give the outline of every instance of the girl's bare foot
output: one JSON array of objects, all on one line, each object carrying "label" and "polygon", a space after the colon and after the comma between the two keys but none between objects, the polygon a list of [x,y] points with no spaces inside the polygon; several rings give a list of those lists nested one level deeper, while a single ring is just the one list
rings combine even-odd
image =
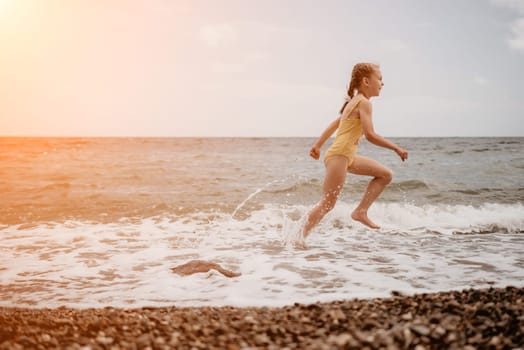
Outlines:
[{"label": "girl's bare foot", "polygon": [[293,247],[296,249],[303,250],[307,250],[308,248],[308,247],[304,241],[298,241],[293,243]]},{"label": "girl's bare foot", "polygon": [[358,221],[367,226],[373,229],[378,229],[381,227],[374,223],[368,218],[367,213],[368,212],[360,210],[356,210],[352,212],[351,217],[353,220]]},{"label": "girl's bare foot", "polygon": [[305,242],[305,237],[303,232],[302,231],[302,235],[296,239],[293,243],[293,247],[297,249],[301,249],[304,250],[308,248]]}]

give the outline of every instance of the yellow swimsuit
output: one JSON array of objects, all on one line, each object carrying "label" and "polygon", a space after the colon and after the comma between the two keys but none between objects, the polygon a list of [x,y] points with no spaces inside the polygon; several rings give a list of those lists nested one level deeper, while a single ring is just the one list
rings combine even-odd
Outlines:
[{"label": "yellow swimsuit", "polygon": [[360,118],[350,118],[352,113],[361,101],[359,99],[351,108],[346,117],[341,117],[340,120],[337,133],[334,142],[327,151],[324,157],[324,161],[333,156],[338,155],[345,156],[348,160],[348,168],[352,163],[357,150],[360,139],[363,133],[363,130]]}]

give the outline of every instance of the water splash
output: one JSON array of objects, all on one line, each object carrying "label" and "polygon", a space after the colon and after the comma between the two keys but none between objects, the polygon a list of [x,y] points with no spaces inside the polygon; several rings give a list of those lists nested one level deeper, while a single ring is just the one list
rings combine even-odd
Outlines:
[{"label": "water splash", "polygon": [[283,242],[285,246],[291,246],[301,248],[305,248],[305,238],[303,234],[304,229],[308,215],[307,211],[298,221],[294,221],[284,215],[282,227],[282,236]]},{"label": "water splash", "polygon": [[251,194],[247,196],[245,200],[238,205],[231,215],[232,218],[235,218],[235,216],[237,213],[248,201],[261,192],[271,183],[269,183],[264,186],[251,193]]},{"label": "water splash", "polygon": [[278,183],[283,183],[289,180],[290,179],[295,179],[298,177],[296,176],[291,176],[281,179],[277,179],[269,182],[265,184],[265,185],[251,193],[237,206],[231,215],[232,218],[234,219],[239,210],[243,207],[253,198],[260,193],[267,189],[271,186]]}]

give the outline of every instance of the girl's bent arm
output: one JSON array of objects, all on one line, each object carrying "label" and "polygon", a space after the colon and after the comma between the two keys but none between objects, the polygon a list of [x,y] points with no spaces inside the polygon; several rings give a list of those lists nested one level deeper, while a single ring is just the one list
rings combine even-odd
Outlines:
[{"label": "girl's bent arm", "polygon": [[314,158],[315,159],[319,159],[320,155],[320,150],[323,145],[327,139],[331,136],[338,127],[340,119],[340,117],[339,117],[331,123],[321,135],[314,145],[312,147],[310,151],[310,156]]},{"label": "girl's bent arm", "polygon": [[360,105],[360,117],[363,129],[364,134],[367,140],[372,143],[378,146],[390,149],[396,152],[400,156],[403,161],[407,158],[407,152],[403,149],[397,145],[381,136],[374,131],[372,119],[372,109],[371,104],[368,100],[364,100]]},{"label": "girl's bent arm", "polygon": [[326,141],[337,129],[339,125],[340,119],[340,117],[336,119],[331,123],[329,125],[321,135],[317,141],[316,140],[315,146],[321,148]]}]

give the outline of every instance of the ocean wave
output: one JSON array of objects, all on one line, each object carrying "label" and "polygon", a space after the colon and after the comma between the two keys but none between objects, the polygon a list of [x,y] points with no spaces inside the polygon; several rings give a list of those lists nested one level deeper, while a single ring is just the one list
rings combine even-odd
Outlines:
[{"label": "ocean wave", "polygon": [[486,203],[479,206],[465,205],[449,205],[445,204],[416,206],[411,204],[395,203],[377,203],[376,208],[370,212],[370,217],[375,212],[377,216],[377,221],[383,222],[385,226],[404,232],[428,232],[442,234],[471,233],[522,233],[524,229],[524,207],[521,203],[511,204]]},{"label": "ocean wave", "polygon": [[[406,203],[377,202],[370,208],[369,215],[375,222],[381,225],[384,232],[400,232],[406,234],[430,233],[435,234],[479,234],[502,233],[524,233],[524,207],[523,203],[511,204],[485,203],[479,206],[438,204],[417,205]],[[276,204],[258,204],[246,205],[231,212],[231,206],[225,206],[221,208],[211,203],[202,206],[201,210],[185,207],[174,208],[169,204],[160,202],[147,209],[147,214],[141,218],[137,216],[122,217],[117,222],[149,220],[166,220],[185,224],[189,226],[212,222],[214,220],[251,223],[251,227],[255,230],[263,230],[270,226],[282,226],[284,220],[301,221],[312,206]],[[322,221],[321,230],[328,232],[333,229],[368,230],[365,226],[351,220],[349,214],[359,203],[339,201],[336,206]],[[24,224],[7,226],[22,229],[28,227],[38,226],[38,222],[28,226]],[[111,223],[106,219],[102,223]],[[114,203],[122,205],[126,203]]]},{"label": "ocean wave", "polygon": [[498,224],[488,224],[477,227],[471,228],[464,230],[457,230],[452,233],[457,234],[481,234],[502,233],[524,233],[524,227],[516,227],[512,225],[510,227]]},{"label": "ocean wave", "polygon": [[394,190],[392,191],[399,190],[404,191],[408,190],[412,190],[429,189],[429,186],[424,181],[418,180],[408,180],[404,181],[391,183],[388,187],[388,190]]},{"label": "ocean wave", "polygon": [[[511,204],[485,203],[479,206],[465,205],[434,204],[418,205],[403,203],[377,202],[369,209],[369,216],[382,227],[382,232],[396,232],[404,234],[441,234],[446,235],[461,234],[524,233],[524,207],[523,203]],[[349,213],[357,206],[358,202],[349,202],[339,201],[334,210],[326,215],[321,226],[323,232],[342,229],[347,230],[368,231],[366,227],[350,219]],[[265,209],[252,212],[251,217],[265,215],[266,219],[270,222],[268,214],[278,212],[287,217],[297,221],[303,220],[310,207],[296,206],[277,207],[269,204]],[[273,216],[274,222],[279,222],[280,218]],[[297,211],[302,214],[297,216]]]},{"label": "ocean wave", "polygon": [[265,192],[275,194],[290,193],[297,192],[299,193],[305,191],[309,191],[312,189],[317,189],[321,186],[321,182],[317,179],[301,179],[294,183],[280,185],[280,187],[277,185],[272,188],[271,187],[264,190]]},{"label": "ocean wave", "polygon": [[[452,190],[448,192],[457,193],[471,195],[478,195],[482,192],[481,191],[466,189],[462,190]],[[489,191],[484,191],[487,192],[491,192]]]},{"label": "ocean wave", "polygon": [[[322,183],[322,181],[315,179],[300,179],[295,182],[290,183],[278,184],[262,189],[261,192],[277,195],[286,194],[286,195],[293,194],[311,194],[314,190],[314,193],[320,194]],[[420,180],[414,179],[391,183],[387,188],[387,192],[401,192],[417,190],[425,190],[431,188],[428,184]],[[345,186],[359,190],[364,188],[368,185],[368,181],[357,181],[357,182],[345,184]]]}]

